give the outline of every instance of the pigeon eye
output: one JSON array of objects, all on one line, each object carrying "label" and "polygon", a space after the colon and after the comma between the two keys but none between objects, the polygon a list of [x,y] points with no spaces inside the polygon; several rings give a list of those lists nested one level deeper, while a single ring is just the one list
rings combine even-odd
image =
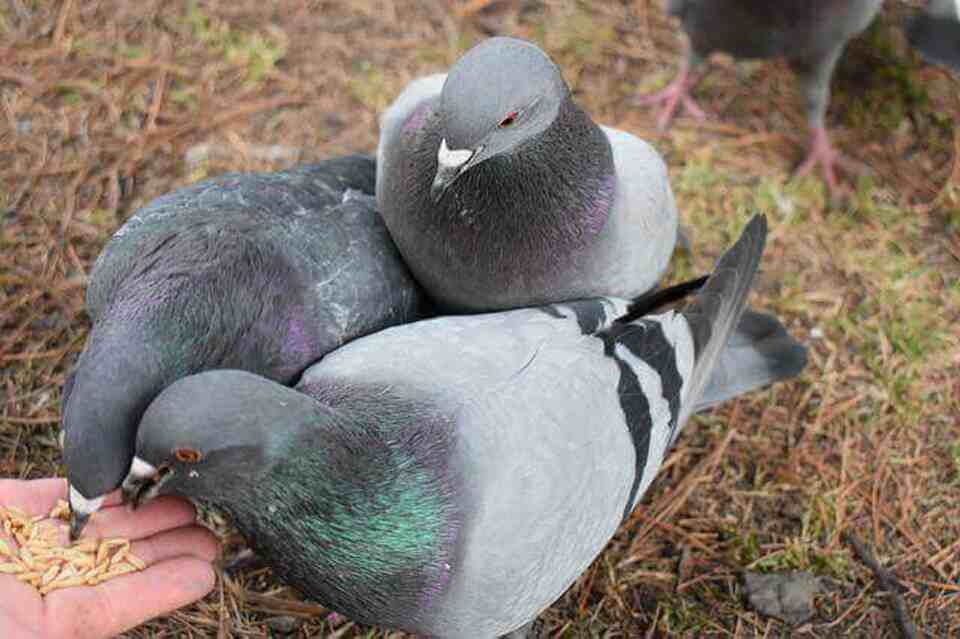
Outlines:
[{"label": "pigeon eye", "polygon": [[200,452],[191,448],[178,448],[174,450],[174,457],[180,462],[193,464],[199,462],[202,456]]},{"label": "pigeon eye", "polygon": [[499,123],[499,127],[504,128],[510,127],[515,123],[519,116],[519,113],[515,111],[508,113],[506,117]]}]

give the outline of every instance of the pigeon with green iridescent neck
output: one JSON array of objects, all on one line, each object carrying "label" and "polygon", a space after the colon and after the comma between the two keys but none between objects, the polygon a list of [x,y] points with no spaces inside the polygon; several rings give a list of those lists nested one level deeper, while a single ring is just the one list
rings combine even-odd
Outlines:
[{"label": "pigeon with green iridescent neck", "polygon": [[143,474],[143,464],[134,459],[134,440],[141,413],[158,393],[176,379],[212,368],[246,369],[282,384],[293,383],[302,370],[333,349],[355,337],[422,316],[424,298],[408,272],[377,213],[374,196],[375,163],[372,158],[353,155],[273,174],[231,174],[191,185],[152,201],[123,225],[104,249],[92,271],[86,302],[93,324],[85,348],[64,386],[62,420],[64,452],[73,514],[72,534],[77,537],[90,514],[98,509],[105,494],[119,487],[127,475]]},{"label": "pigeon with green iridescent neck", "polygon": [[[242,371],[210,371],[181,380],[167,388],[146,410],[137,434],[137,455],[156,470],[141,486],[141,500],[160,494],[181,495],[209,503],[229,513],[254,550],[284,580],[308,596],[358,621],[435,637],[485,639],[506,635],[519,637],[540,612],[558,598],[591,563],[640,500],[692,412],[798,373],[805,365],[805,351],[772,316],[743,310],[765,245],[765,218],[754,219],[705,284],[683,285],[633,300],[597,298],[483,315],[445,317],[394,327],[349,343],[307,370],[295,390]],[[684,308],[650,315],[664,300],[701,285],[703,290]]]},{"label": "pigeon with green iridescent neck", "polygon": [[576,103],[557,66],[533,43],[499,36],[479,43],[455,63],[448,75],[435,75],[413,81],[382,116],[378,153],[377,195],[381,213],[407,264],[431,297],[450,310],[490,311],[595,296],[633,297],[652,288],[663,274],[677,242],[678,217],[664,162],[651,146],[631,134],[594,123],[589,114]]},{"label": "pigeon with green iridescent neck", "polygon": [[839,156],[830,143],[824,120],[830,100],[830,82],[836,64],[848,41],[866,29],[880,8],[882,0],[666,0],[666,12],[679,18],[691,44],[687,58],[676,79],[662,92],[638,98],[640,104],[665,104],[658,125],[665,129],[680,104],[697,119],[703,120],[705,115],[688,93],[702,76],[702,68],[710,53],[725,52],[737,58],[754,59],[784,57],[797,75],[812,136],[811,148],[806,159],[797,170],[798,175],[808,174],[817,164],[821,166],[824,178],[832,193],[839,192],[834,168]]}]

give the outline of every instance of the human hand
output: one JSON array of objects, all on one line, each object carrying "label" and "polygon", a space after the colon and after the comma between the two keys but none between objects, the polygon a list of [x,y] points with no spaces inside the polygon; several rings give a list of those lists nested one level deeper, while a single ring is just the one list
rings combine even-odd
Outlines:
[{"label": "human hand", "polygon": [[[216,537],[203,527],[195,525],[195,507],[183,500],[164,497],[151,501],[133,513],[120,503],[116,492],[89,523],[81,538],[123,537],[131,540],[130,552],[147,564],[145,570],[120,576],[93,586],[81,586],[52,591],[43,597],[30,585],[19,581],[12,575],[0,574],[0,637],[15,639],[42,637],[52,639],[67,638],[97,639],[111,637],[155,617],[174,610],[201,598],[213,589],[215,578],[212,562],[217,556],[219,547]],[[67,497],[67,482],[62,479],[43,479],[34,481],[0,480],[0,506],[17,506],[31,516],[48,514],[59,500]],[[12,546],[13,542],[0,527],[0,538]]]}]

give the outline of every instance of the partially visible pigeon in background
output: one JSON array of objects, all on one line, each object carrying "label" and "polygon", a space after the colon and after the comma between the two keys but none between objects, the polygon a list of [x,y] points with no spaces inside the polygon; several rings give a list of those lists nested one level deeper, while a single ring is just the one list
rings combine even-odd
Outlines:
[{"label": "partially visible pigeon in background", "polygon": [[926,60],[935,64],[942,65],[960,73],[960,0],[931,0],[926,8],[909,19],[907,26],[907,34],[910,44],[919,51]]},{"label": "partially visible pigeon in background", "polygon": [[825,124],[825,115],[830,99],[830,82],[836,64],[848,41],[867,28],[880,8],[882,0],[666,0],[666,11],[680,20],[691,42],[687,58],[677,78],[662,92],[638,98],[640,104],[665,104],[657,124],[663,129],[669,124],[680,103],[697,118],[703,119],[704,115],[688,93],[702,75],[702,67],[711,53],[725,52],[735,57],[748,59],[784,57],[798,77],[808,122],[812,132],[811,147],[806,159],[797,170],[797,175],[806,175],[819,163],[830,192],[835,195],[839,189],[834,168],[839,156],[831,145]]},{"label": "partially visible pigeon in background", "polygon": [[293,383],[304,368],[352,338],[420,317],[424,300],[376,212],[374,196],[375,164],[371,157],[351,156],[272,174],[231,174],[195,184],[156,199],[131,217],[112,237],[93,268],[85,302],[93,324],[84,351],[65,382],[62,406],[63,445],[73,513],[72,534],[77,537],[90,514],[98,509],[104,495],[120,486],[129,470],[135,476],[143,466],[133,459],[136,430],[143,410],[162,389],[179,378],[212,368],[244,369],[284,384]]},{"label": "partially visible pigeon in background", "polygon": [[411,82],[382,117],[378,152],[377,195],[381,213],[409,267],[430,296],[448,310],[496,310],[601,295],[632,297],[653,287],[666,269],[677,240],[677,213],[664,162],[650,145],[628,133],[597,125],[575,102],[556,65],[533,43],[499,36],[479,43],[455,63],[448,76],[434,75]]},{"label": "partially visible pigeon in background", "polygon": [[137,455],[156,471],[141,483],[139,498],[178,493],[226,510],[257,553],[277,574],[308,596],[356,620],[433,637],[483,639],[509,634],[515,638],[589,566],[650,486],[668,450],[694,411],[801,372],[807,354],[774,317],[743,311],[762,255],[766,233],[766,218],[756,217],[722,259],[696,298],[681,310],[647,314],[659,294],[633,301],[597,298],[483,315],[445,317],[396,327],[350,342],[307,370],[295,390],[245,372],[217,370],[182,379],[163,391],[145,412],[137,434]]}]

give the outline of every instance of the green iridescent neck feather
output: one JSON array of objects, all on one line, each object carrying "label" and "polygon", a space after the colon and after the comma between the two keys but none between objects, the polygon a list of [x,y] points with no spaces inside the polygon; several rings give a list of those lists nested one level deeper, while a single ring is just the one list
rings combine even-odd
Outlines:
[{"label": "green iridescent neck feather", "polygon": [[375,610],[377,622],[404,626],[429,613],[432,604],[446,587],[454,560],[460,521],[454,493],[456,481],[449,471],[450,434],[445,424],[407,424],[385,428],[338,420],[335,426],[270,452],[277,460],[242,499],[235,495],[223,504],[254,546],[285,579],[311,597],[362,622]]}]

